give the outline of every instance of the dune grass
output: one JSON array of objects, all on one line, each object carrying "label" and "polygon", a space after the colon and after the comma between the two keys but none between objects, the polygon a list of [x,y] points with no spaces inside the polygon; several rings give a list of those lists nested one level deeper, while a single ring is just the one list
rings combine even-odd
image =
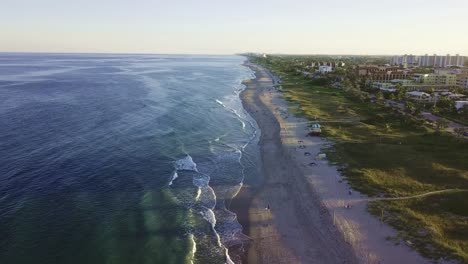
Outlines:
[{"label": "dune grass", "polygon": [[374,201],[369,206],[369,210],[376,215],[384,214],[383,221],[390,224],[399,230],[401,230],[399,239],[389,238],[400,244],[402,240],[414,247],[424,256],[435,259],[446,258],[448,255],[466,264],[468,257],[467,247],[468,249],[468,226],[466,222],[468,217],[468,203],[464,202],[468,200],[468,192],[456,192],[452,193],[429,196],[423,198],[393,201]]},{"label": "dune grass", "polygon": [[[291,111],[300,116],[313,120],[320,120],[323,135],[337,143],[328,153],[330,160],[347,166],[344,173],[352,187],[370,196],[400,197],[447,189],[468,189],[468,140],[459,139],[447,134],[439,133],[424,125],[421,121],[394,111],[384,106],[356,99],[343,90],[312,85],[311,80],[284,70],[282,63],[265,65],[282,77],[282,88],[285,98],[291,103]],[[402,233],[398,240],[408,240],[410,245],[425,256],[435,259],[442,258],[451,258],[468,263],[468,210],[467,205],[468,192],[453,194],[443,194],[408,200],[371,202],[368,211],[379,216],[385,211],[384,221],[391,225]]]}]

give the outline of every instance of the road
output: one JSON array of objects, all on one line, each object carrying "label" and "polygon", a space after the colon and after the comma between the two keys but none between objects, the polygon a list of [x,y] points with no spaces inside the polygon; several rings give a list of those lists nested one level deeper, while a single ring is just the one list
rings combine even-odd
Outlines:
[{"label": "road", "polygon": [[[386,104],[395,108],[399,109],[400,111],[404,111],[405,107],[404,103],[397,102],[390,100],[385,100]],[[429,112],[422,112],[421,115],[423,118],[429,121],[434,122],[439,119],[441,119],[441,117],[435,115]],[[449,125],[445,130],[451,133],[454,133],[454,129],[464,127],[468,129],[468,127],[465,126],[455,122],[449,121]]]},{"label": "road", "polygon": [[[428,112],[422,112],[421,115],[427,120],[434,122],[439,119],[441,119],[441,117],[440,117]],[[466,127],[462,125],[451,121],[449,121],[449,124],[446,130],[453,133],[455,128],[457,128]]]}]

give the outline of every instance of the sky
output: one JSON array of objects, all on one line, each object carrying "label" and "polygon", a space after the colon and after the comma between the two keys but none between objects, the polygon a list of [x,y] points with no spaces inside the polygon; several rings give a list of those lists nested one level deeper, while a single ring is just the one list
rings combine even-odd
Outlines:
[{"label": "sky", "polygon": [[0,0],[0,52],[68,52],[190,54],[229,54],[245,52],[296,54],[427,54],[455,54],[468,55],[468,0],[394,0],[390,1],[374,0],[267,0],[173,0],[169,1],[147,0]]}]

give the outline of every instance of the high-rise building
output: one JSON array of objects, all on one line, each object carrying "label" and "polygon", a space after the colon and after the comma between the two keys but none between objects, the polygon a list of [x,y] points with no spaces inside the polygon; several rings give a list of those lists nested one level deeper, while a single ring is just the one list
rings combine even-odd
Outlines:
[{"label": "high-rise building", "polygon": [[439,56],[435,54],[431,55],[426,54],[422,56],[406,55],[401,56],[395,56],[391,58],[391,64],[394,65],[406,65],[404,66],[418,65],[422,67],[432,67],[443,68],[453,66],[464,67],[465,57],[458,54],[454,56],[448,54],[444,56]]},{"label": "high-rise building", "polygon": [[464,65],[464,57],[457,54],[456,56],[452,56],[448,54],[444,56],[438,56],[435,54],[431,56],[427,55],[421,56],[421,57],[419,61],[419,66],[424,67],[440,67],[444,68],[445,67],[454,66],[463,67]]},{"label": "high-rise building", "polygon": [[409,55],[406,54],[402,56],[396,56],[392,57],[391,62],[392,65],[405,65],[409,66],[418,65],[419,61],[418,62],[418,57],[411,54]]},{"label": "high-rise building", "polygon": [[418,64],[418,60],[417,56],[410,54],[407,59],[408,66],[409,65],[416,65]]},{"label": "high-rise building", "polygon": [[427,66],[432,66],[432,67],[436,66],[437,55],[435,53],[433,56],[429,56],[429,60],[428,64],[430,64]]},{"label": "high-rise building", "polygon": [[451,58],[450,54],[447,54],[444,59],[444,61],[443,66],[440,67],[448,67],[446,66],[450,65]]},{"label": "high-rise building", "polygon": [[429,58],[428,54],[423,55],[425,56],[421,56],[419,66],[425,67],[430,65],[428,65],[429,63]]},{"label": "high-rise building", "polygon": [[460,67],[464,66],[464,57],[459,55],[460,54],[456,54],[456,55],[453,60],[452,66],[460,66]]}]

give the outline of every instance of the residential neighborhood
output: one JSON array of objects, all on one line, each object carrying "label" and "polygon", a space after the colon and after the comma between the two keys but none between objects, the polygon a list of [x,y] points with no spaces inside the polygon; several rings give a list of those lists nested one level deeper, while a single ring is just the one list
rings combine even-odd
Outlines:
[{"label": "residential neighborhood", "polygon": [[[387,57],[367,56],[334,56],[308,57],[294,60],[292,67],[307,78],[311,78],[319,85],[328,84],[339,89],[351,89],[355,92],[362,93],[362,96],[370,98],[370,102],[379,102],[375,98],[382,98],[395,103],[389,104],[425,119],[421,112],[430,113],[434,117],[426,120],[436,126],[435,120],[439,118],[447,119],[456,124],[463,130],[468,126],[468,68],[465,64],[465,57],[458,55],[452,56],[448,54],[443,56],[425,54],[420,56],[412,55],[406,55]],[[409,112],[408,108],[416,110]]]},{"label": "residential neighborhood", "polygon": [[[466,240],[460,238],[466,224],[467,175],[468,139],[468,90],[465,86],[468,65],[463,56],[424,56],[302,55],[268,55],[267,59],[252,55],[251,61],[268,69],[278,77],[275,87],[287,103],[287,113],[307,125],[305,132],[301,129],[295,133],[319,142],[331,142],[319,151],[343,175],[338,184],[347,182],[353,190],[373,198],[365,210],[398,231],[397,235],[384,238],[389,244],[406,245],[438,263],[443,263],[451,257],[460,259],[460,263],[467,263]],[[304,145],[305,141],[302,137],[296,150],[305,156],[314,156]],[[313,162],[303,163],[304,167],[316,168],[320,160],[317,155]],[[439,195],[433,191],[456,192],[463,190],[464,194]],[[294,121],[286,120],[288,131]],[[403,261],[407,263],[426,263],[419,261]],[[419,196],[427,192],[433,197]],[[337,66],[332,62],[344,62]],[[350,210],[345,202],[344,210]],[[458,235],[452,235],[455,229]]]}]

